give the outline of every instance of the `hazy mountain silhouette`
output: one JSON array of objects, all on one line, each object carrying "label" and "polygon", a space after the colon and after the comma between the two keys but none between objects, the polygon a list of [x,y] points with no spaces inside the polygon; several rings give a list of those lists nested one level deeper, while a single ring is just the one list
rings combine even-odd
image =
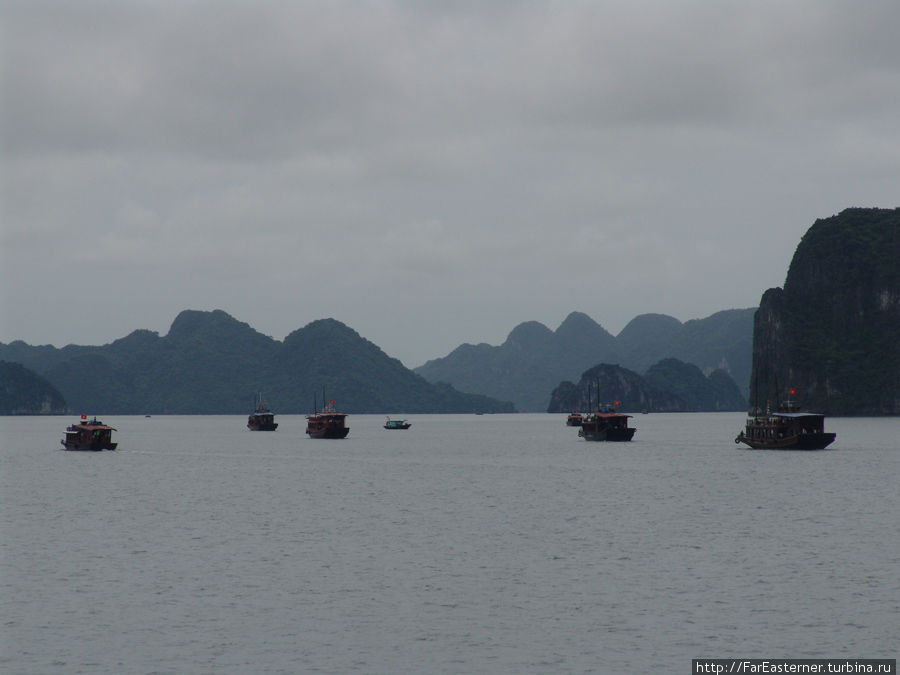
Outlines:
[{"label": "hazy mountain silhouette", "polygon": [[315,396],[321,404],[322,391],[346,413],[513,411],[513,406],[482,395],[462,393],[449,385],[430,383],[334,318],[315,321],[287,336],[283,343],[268,337],[220,310],[210,312],[185,310],[177,316],[165,338],[149,330],[140,330],[105,346],[31,347],[20,341],[0,346],[0,358],[20,363],[40,374],[61,390],[71,410],[109,414],[163,413],[182,414],[217,414],[250,412],[257,393],[261,391],[275,413],[305,413],[313,410]]},{"label": "hazy mountain silhouette", "polygon": [[719,369],[734,380],[743,392],[749,380],[754,308],[721,311],[706,318],[683,323],[672,317],[659,314],[646,314],[636,317],[615,337],[583,312],[571,312],[555,332],[534,320],[515,326],[501,346],[463,344],[445,357],[428,362],[414,370],[431,381],[446,381],[458,388],[512,401],[520,411],[543,411],[547,409],[552,391],[562,381],[578,380],[584,371],[600,363],[617,364],[639,373],[665,358],[675,358],[693,364],[706,374]]}]

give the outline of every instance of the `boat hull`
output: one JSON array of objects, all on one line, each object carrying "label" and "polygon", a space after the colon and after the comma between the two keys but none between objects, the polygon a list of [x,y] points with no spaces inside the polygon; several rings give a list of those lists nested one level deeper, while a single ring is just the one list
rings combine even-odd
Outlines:
[{"label": "boat hull", "polygon": [[604,429],[593,430],[583,426],[578,435],[588,441],[597,441],[622,442],[631,441],[635,433],[636,429],[632,427],[617,429],[610,428]]},{"label": "boat hull", "polygon": [[116,450],[117,446],[117,442],[95,443],[66,443],[65,441],[61,441],[64,450],[71,451],[76,451],[97,452],[105,450]]},{"label": "boat hull", "polygon": [[278,425],[271,416],[255,416],[251,415],[248,419],[247,427],[251,430],[256,431],[273,431],[277,429]]},{"label": "boat hull", "polygon": [[742,433],[735,439],[735,443],[743,443],[753,449],[792,450],[818,450],[826,448],[835,440],[837,434],[828,432],[823,433],[801,434],[778,439],[757,439],[751,438]]},{"label": "boat hull", "polygon": [[323,439],[343,439],[349,434],[349,427],[342,427],[340,428],[308,429],[306,433],[312,438]]}]

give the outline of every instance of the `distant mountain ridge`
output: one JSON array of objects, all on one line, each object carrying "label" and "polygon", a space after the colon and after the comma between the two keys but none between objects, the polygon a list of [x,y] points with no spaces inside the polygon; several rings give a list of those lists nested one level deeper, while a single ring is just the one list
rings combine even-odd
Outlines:
[{"label": "distant mountain ridge", "polygon": [[315,397],[321,405],[323,391],[344,413],[513,412],[513,405],[481,395],[463,393],[446,384],[434,384],[417,375],[341,322],[331,319],[317,320],[289,334],[282,343],[268,337],[220,310],[210,311],[185,310],[177,316],[165,338],[152,331],[138,330],[105,346],[32,347],[20,341],[0,346],[0,359],[18,363],[34,371],[59,388],[73,411],[109,414],[217,414],[250,413],[257,392],[261,391],[275,413],[305,413],[313,411]]},{"label": "distant mountain ridge", "polygon": [[[112,413],[185,413],[206,414],[246,412],[260,390],[276,413],[308,413],[323,390],[347,412],[457,412],[546,411],[550,395],[561,382],[576,379],[588,368],[603,362],[650,364],[681,354],[694,355],[696,365],[707,373],[722,367],[742,367],[742,324],[753,310],[730,310],[684,324],[666,315],[637,316],[616,338],[585,314],[572,311],[555,332],[534,320],[515,326],[501,347],[462,344],[448,358],[432,361],[413,372],[334,318],[317,320],[277,341],[260,333],[221,310],[208,311],[184,310],[175,318],[166,337],[143,328],[104,346],[30,346],[20,341],[0,346],[0,358],[23,364],[53,382],[75,409]],[[716,347],[712,353],[703,353],[708,343]],[[621,344],[622,334],[629,336],[626,344]]]},{"label": "distant mountain ridge", "polygon": [[515,326],[501,346],[463,344],[442,358],[429,361],[414,371],[431,381],[445,381],[462,390],[480,392],[490,396],[512,401],[520,411],[547,411],[551,393],[560,382],[578,380],[584,371],[600,363],[617,364],[636,372],[643,372],[663,359],[672,358],[693,364],[707,374],[719,369],[731,376],[745,395],[748,384],[752,354],[753,318],[756,308],[724,310],[705,318],[683,323],[673,317],[659,314],[638,315],[615,337],[585,313],[571,312],[555,331],[534,320]]}]

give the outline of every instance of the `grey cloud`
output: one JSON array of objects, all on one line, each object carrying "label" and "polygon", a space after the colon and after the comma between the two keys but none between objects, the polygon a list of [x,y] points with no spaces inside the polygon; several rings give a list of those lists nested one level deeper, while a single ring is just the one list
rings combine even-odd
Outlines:
[{"label": "grey cloud", "polygon": [[[83,284],[63,277],[74,253],[117,270],[121,303],[120,325],[164,330],[179,309],[221,307],[270,334],[287,332],[335,307],[350,325],[412,364],[438,355],[449,341],[480,341],[532,318],[554,325],[573,309],[585,310],[613,330],[644,311],[665,312],[686,319],[756,302],[764,288],[781,283],[793,247],[813,220],[851,205],[895,206],[900,150],[893,128],[900,112],[900,45],[895,37],[900,8],[895,2],[644,3],[167,2],[5,3],[0,10],[2,65],[0,100],[3,288],[24,274],[40,279],[24,295],[4,292],[0,340],[65,341],[118,338],[90,327],[32,316],[35,302],[63,318],[69,311],[54,289]],[[403,334],[404,321],[372,311],[365,296],[397,297],[422,316],[420,337]],[[280,317],[253,304],[253,282],[266,283]],[[166,304],[145,288],[175,279],[184,293]],[[571,296],[600,288],[616,292],[569,306]],[[83,281],[84,292],[102,289],[101,274]],[[318,284],[315,300],[295,290]]]}]

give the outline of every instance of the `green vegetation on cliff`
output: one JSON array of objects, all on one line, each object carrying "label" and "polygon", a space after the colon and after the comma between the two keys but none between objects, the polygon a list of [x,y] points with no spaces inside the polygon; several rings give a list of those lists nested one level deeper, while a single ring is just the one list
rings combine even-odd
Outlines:
[{"label": "green vegetation on cliff", "polygon": [[0,361],[0,415],[62,414],[66,412],[66,403],[61,393],[47,380],[31,370],[17,363]]},{"label": "green vegetation on cliff", "polygon": [[722,370],[715,370],[706,377],[697,366],[672,358],[667,358],[650,367],[644,375],[645,382],[658,389],[672,393],[684,400],[691,411],[737,411],[746,409],[746,402],[732,378]]},{"label": "green vegetation on cliff", "polygon": [[829,218],[817,220],[804,235],[793,256],[783,289],[770,289],[764,294],[755,321],[750,404],[761,407],[784,398],[789,387],[795,389],[802,406],[836,415],[900,415],[900,209],[873,209],[851,208]]}]

